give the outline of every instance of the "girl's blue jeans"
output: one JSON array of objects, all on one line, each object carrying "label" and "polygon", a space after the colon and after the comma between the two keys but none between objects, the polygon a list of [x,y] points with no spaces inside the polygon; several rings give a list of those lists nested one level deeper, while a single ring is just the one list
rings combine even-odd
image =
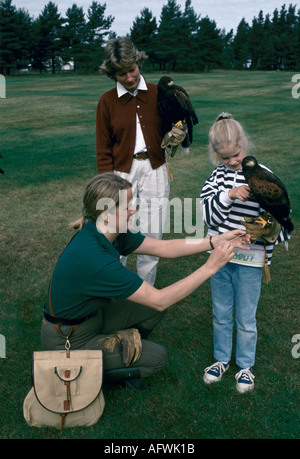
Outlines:
[{"label": "girl's blue jeans", "polygon": [[231,358],[232,348],[234,317],[235,313],[236,325],[236,364],[241,368],[250,368],[254,365],[257,339],[256,314],[257,307],[260,296],[262,269],[257,267],[249,267],[232,263],[228,263],[215,274],[211,278],[211,286],[213,313],[214,357],[216,361],[229,362]]}]

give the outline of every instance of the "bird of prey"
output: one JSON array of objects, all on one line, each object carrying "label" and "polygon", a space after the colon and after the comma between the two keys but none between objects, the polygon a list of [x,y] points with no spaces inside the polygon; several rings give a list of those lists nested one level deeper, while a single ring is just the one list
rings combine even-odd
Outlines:
[{"label": "bird of prey", "polygon": [[246,156],[242,162],[242,168],[245,179],[251,191],[252,195],[264,210],[269,212],[282,226],[285,240],[287,243],[288,235],[293,231],[294,226],[291,220],[291,205],[286,187],[278,177],[270,171],[260,166],[254,156]]},{"label": "bird of prey", "polygon": [[159,81],[157,86],[158,90],[157,103],[162,122],[162,133],[164,135],[171,130],[173,126],[178,125],[178,123],[186,124],[187,128],[187,136],[181,144],[183,148],[188,148],[193,140],[193,126],[199,122],[191,101],[187,93],[183,87],[174,84],[173,80],[167,76],[163,76]]}]

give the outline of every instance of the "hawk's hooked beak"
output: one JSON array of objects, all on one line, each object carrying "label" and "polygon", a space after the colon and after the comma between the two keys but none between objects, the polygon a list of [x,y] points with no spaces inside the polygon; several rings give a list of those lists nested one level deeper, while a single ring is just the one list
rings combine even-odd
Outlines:
[{"label": "hawk's hooked beak", "polygon": [[247,166],[254,166],[255,164],[253,160],[247,162]]},{"label": "hawk's hooked beak", "polygon": [[174,85],[174,83],[175,82],[171,81],[167,84],[170,86]]}]

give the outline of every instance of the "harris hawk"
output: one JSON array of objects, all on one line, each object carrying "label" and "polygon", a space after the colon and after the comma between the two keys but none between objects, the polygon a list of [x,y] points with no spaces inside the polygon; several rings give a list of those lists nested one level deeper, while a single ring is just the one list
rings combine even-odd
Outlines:
[{"label": "harris hawk", "polygon": [[250,189],[252,195],[264,210],[268,212],[279,222],[283,229],[284,238],[287,245],[288,235],[293,231],[294,226],[291,220],[291,206],[290,201],[286,187],[276,175],[270,171],[260,166],[254,156],[246,156],[242,162],[242,168],[245,179]]},{"label": "harris hawk", "polygon": [[164,76],[160,78],[157,86],[158,90],[157,103],[158,109],[162,122],[162,132],[163,136],[171,130],[175,126],[186,130],[186,135],[181,144],[182,148],[187,152],[190,144],[192,144],[193,138],[193,126],[199,123],[198,119],[190,98],[184,88],[175,84],[169,76]]}]

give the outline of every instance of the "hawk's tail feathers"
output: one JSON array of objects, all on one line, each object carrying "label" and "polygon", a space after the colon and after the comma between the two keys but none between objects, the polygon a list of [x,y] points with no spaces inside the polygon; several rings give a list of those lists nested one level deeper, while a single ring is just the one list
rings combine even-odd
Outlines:
[{"label": "hawk's tail feathers", "polygon": [[294,226],[290,218],[288,218],[285,223],[284,226],[286,230],[288,233],[292,233],[293,229],[294,231]]}]

